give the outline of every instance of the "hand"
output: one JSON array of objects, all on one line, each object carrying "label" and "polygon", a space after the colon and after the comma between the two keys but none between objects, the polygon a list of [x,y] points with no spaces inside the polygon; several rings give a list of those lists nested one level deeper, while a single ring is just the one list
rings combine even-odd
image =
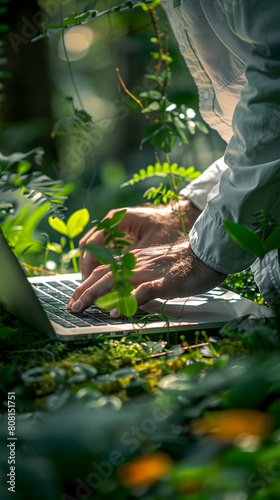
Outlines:
[{"label": "hand", "polygon": [[[173,244],[133,250],[137,262],[135,270],[136,274],[130,280],[135,287],[132,293],[137,298],[138,307],[155,298],[168,299],[178,297],[183,297],[203,293],[217,286],[225,279],[226,275],[218,272],[207,266],[195,256],[190,247],[188,239],[184,237]],[[69,302],[68,307],[73,312],[81,312],[94,303],[97,298],[111,291],[114,284],[109,266],[98,266],[91,274],[85,282],[76,289]],[[114,317],[120,316],[118,311],[114,310],[110,314]]]},{"label": "hand", "polygon": [[[125,232],[128,236],[128,239],[133,243],[133,247],[128,247],[129,252],[134,248],[142,248],[171,242],[183,235],[180,219],[172,211],[170,205],[161,205],[157,207],[153,205],[148,204],[139,207],[127,208],[127,212],[120,223],[119,228],[121,232]],[[83,275],[84,279],[88,278],[93,270],[101,264],[99,262],[89,250],[81,250],[81,256],[79,262],[80,271]],[[193,224],[201,212],[187,200],[181,200],[180,205],[181,209],[184,213],[184,220],[186,231],[190,230]],[[88,244],[104,244],[103,231],[99,231],[95,232],[95,228],[93,228],[79,241],[79,247]],[[118,210],[113,210],[108,213],[107,217],[111,218]]]}]

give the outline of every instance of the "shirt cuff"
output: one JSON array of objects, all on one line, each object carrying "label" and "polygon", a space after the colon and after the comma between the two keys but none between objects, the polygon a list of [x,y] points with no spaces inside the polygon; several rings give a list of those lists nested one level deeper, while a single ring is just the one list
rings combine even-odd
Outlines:
[{"label": "shirt cuff", "polygon": [[179,194],[185,198],[191,201],[193,205],[201,211],[203,211],[207,204],[207,199],[208,195],[213,188],[218,183],[223,172],[228,168],[224,161],[224,156],[216,161],[211,165],[197,178],[188,184],[185,188],[181,190]]},{"label": "shirt cuff", "polygon": [[234,274],[240,272],[249,267],[256,260],[255,256],[241,248],[231,237],[224,228],[215,221],[208,206],[207,206],[203,213],[199,216],[189,234],[191,248],[195,255],[205,264],[209,267],[219,272],[227,274]]}]

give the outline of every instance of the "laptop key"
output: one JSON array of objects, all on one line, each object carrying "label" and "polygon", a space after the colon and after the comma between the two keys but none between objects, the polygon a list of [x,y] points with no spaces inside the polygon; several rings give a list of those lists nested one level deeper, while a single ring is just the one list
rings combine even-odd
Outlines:
[{"label": "laptop key", "polygon": [[68,322],[61,319],[48,311],[46,311],[46,313],[49,319],[67,328],[75,328],[76,326],[77,325],[73,325]]},{"label": "laptop key", "polygon": [[64,283],[56,282],[49,282],[51,283],[46,283],[49,285],[57,290],[58,290],[63,293],[71,296],[72,294],[72,289],[70,289],[63,284]]}]

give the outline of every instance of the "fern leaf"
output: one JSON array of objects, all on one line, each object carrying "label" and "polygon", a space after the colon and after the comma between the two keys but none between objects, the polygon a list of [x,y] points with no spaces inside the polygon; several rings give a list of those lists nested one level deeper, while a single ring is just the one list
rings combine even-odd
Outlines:
[{"label": "fern leaf", "polygon": [[155,176],[162,177],[166,177],[172,173],[174,175],[186,181],[190,181],[198,177],[201,173],[200,171],[196,171],[192,166],[187,168],[179,167],[177,163],[169,164],[167,161],[162,164],[156,162],[154,166],[150,165],[145,169],[141,168],[138,173],[133,174],[133,177],[129,180],[121,185],[122,188],[129,185],[133,185],[138,182]]}]

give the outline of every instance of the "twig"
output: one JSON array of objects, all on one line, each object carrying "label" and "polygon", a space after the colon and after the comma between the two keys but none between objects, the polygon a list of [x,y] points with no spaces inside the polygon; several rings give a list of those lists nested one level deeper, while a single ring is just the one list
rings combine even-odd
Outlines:
[{"label": "twig", "polygon": [[[81,97],[75,81],[74,75],[71,63],[69,59],[69,58],[65,42],[65,39],[64,30],[62,30],[61,37],[63,48],[65,55],[66,60],[73,86],[77,96],[81,109],[83,109],[83,105]],[[60,0],[60,12],[61,24],[63,24],[63,9],[62,0]]]},{"label": "twig", "polygon": [[154,69],[154,73],[156,77],[157,76],[160,70],[161,65],[162,61],[163,51],[163,44],[161,40],[162,35],[160,32],[158,21],[159,19],[157,15],[156,9],[153,7],[149,6],[149,12],[151,19],[155,32],[156,37],[158,41],[157,41],[159,56],[157,64]]},{"label": "twig", "polygon": [[119,81],[122,86],[124,90],[133,100],[137,102],[139,106],[143,109],[144,107],[141,101],[132,94],[127,88],[119,72],[119,68],[115,68]]},{"label": "twig", "polygon": [[21,263],[21,265],[31,270],[49,274],[50,275],[55,275],[58,273],[51,271],[44,269],[46,268],[41,268],[32,266],[25,263]]}]

